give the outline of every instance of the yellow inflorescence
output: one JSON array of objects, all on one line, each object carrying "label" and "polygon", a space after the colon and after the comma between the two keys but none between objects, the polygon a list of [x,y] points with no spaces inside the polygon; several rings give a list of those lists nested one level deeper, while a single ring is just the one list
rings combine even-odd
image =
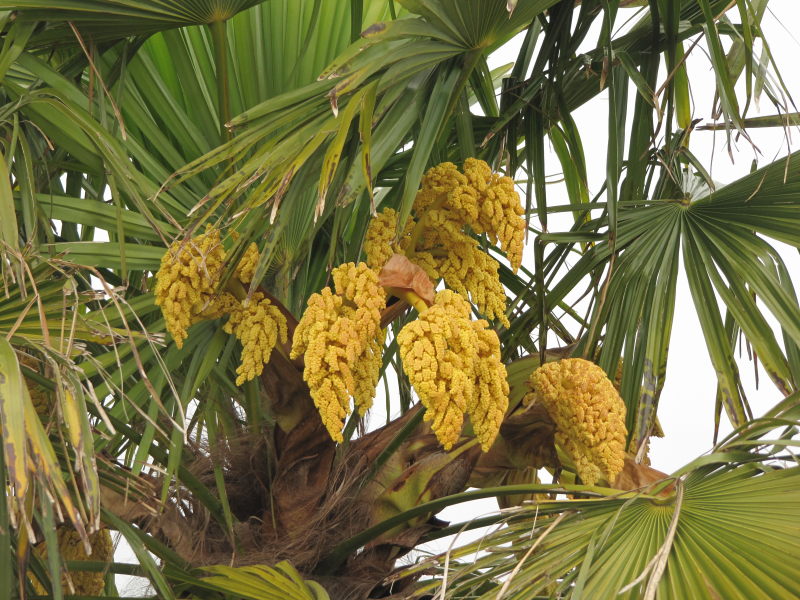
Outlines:
[{"label": "yellow inflorescence", "polygon": [[421,182],[421,187],[416,196],[414,204],[414,211],[419,215],[434,204],[441,205],[448,201],[448,196],[456,189],[467,184],[466,177],[460,172],[455,164],[448,162],[444,162],[431,168],[425,173]]},{"label": "yellow inflorescence", "polygon": [[470,322],[470,305],[460,296],[449,289],[438,292],[434,305],[421,313],[418,319],[406,325],[397,337],[404,369],[426,409],[425,420],[432,421],[431,427],[444,448],[448,451],[460,437],[465,412],[470,416],[476,434],[484,451],[489,449],[497,434],[508,403],[508,389],[504,364],[500,362],[499,341],[495,332],[487,328],[486,321]]},{"label": "yellow inflorescence", "polygon": [[[64,526],[57,529],[59,551],[63,561],[88,561],[111,562],[113,558],[113,543],[110,532],[106,529],[102,529],[88,536],[92,550],[92,555],[87,555],[80,537],[76,531],[69,527]],[[94,596],[103,595],[105,588],[105,580],[104,573],[99,571],[71,571],[62,575],[62,585],[69,591],[69,581],[71,581],[75,595],[88,596]],[[48,556],[46,545],[42,544],[35,549],[43,560]],[[34,578],[34,587],[38,595],[46,594],[45,588]]]},{"label": "yellow inflorescence", "polygon": [[481,250],[477,241],[469,235],[458,230],[448,218],[444,211],[432,211],[428,214],[433,227],[423,242],[423,248],[432,249],[439,247],[448,248],[447,252],[438,262],[436,269],[439,276],[443,278],[448,286],[473,302],[476,306],[479,312],[491,319],[498,319],[504,326],[509,327],[509,322],[505,314],[506,304],[506,296],[498,274],[499,265],[495,259]]},{"label": "yellow inflorescence", "polygon": [[296,358],[304,354],[304,377],[325,426],[334,440],[341,442],[343,421],[350,412],[350,397],[354,399],[358,412],[363,415],[371,406],[381,362],[381,349],[384,335],[380,326],[381,312],[386,302],[385,294],[378,282],[378,275],[364,263],[348,263],[332,270],[335,292],[328,287],[309,298],[307,308],[295,331],[291,357]]},{"label": "yellow inflorescence", "polygon": [[521,264],[525,228],[524,211],[511,178],[494,173],[486,162],[475,158],[469,158],[465,161],[462,174],[453,163],[445,162],[429,170],[423,178],[421,188],[415,200],[414,209],[418,216],[432,205],[442,206],[457,223],[469,226],[476,234],[486,233],[494,244],[500,242],[501,248],[506,254],[515,272]]},{"label": "yellow inflorescence", "polygon": [[[156,304],[161,307],[168,330],[180,349],[188,334],[188,327],[197,322],[231,316],[223,328],[225,332],[234,334],[242,344],[242,363],[237,369],[237,386],[260,375],[279,338],[284,344],[287,339],[287,325],[285,316],[260,292],[253,294],[252,298],[240,301],[229,292],[216,293],[226,257],[218,229],[209,228],[206,232],[192,239],[174,242],[163,256],[160,268],[156,275]],[[241,283],[248,283],[252,280],[259,256],[258,246],[252,242],[245,251],[235,270],[235,275]]]},{"label": "yellow inflorescence", "polygon": [[380,270],[396,251],[392,243],[396,235],[397,219],[397,212],[387,207],[370,221],[364,240],[364,250],[367,264],[374,269]]},{"label": "yellow inflorescence", "polygon": [[241,363],[237,370],[236,386],[260,376],[263,371],[263,365],[269,361],[272,352],[279,339],[284,344],[287,340],[287,329],[286,318],[276,306],[260,292],[255,292],[251,299],[235,305],[230,312],[230,317],[222,329],[227,333],[233,333],[242,344]]},{"label": "yellow inflorescence", "polygon": [[181,348],[188,334],[187,329],[194,323],[212,300],[225,258],[225,251],[221,243],[219,229],[209,229],[204,233],[189,240],[179,240],[172,243],[162,258],[160,268],[156,275],[155,302],[160,306],[166,322],[167,329],[175,340],[177,346]]},{"label": "yellow inflorescence", "polygon": [[488,451],[498,433],[508,406],[509,387],[505,365],[501,361],[500,342],[496,332],[489,328],[486,321],[481,320],[471,322],[477,338],[475,369],[475,390],[472,403],[466,407],[476,435],[484,451]]},{"label": "yellow inflorescence", "polygon": [[626,436],[625,417],[625,405],[612,383],[600,367],[586,360],[575,358],[544,364],[535,371],[528,380],[532,390],[525,398],[526,405],[535,402],[542,404],[556,425],[555,439],[558,444],[567,451],[575,463],[578,474],[587,485],[592,485],[603,477],[611,483],[623,469]]},{"label": "yellow inflorescence", "polygon": [[258,246],[254,243],[250,243],[243,254],[241,259],[236,268],[236,275],[242,283],[249,283],[253,280],[253,276],[259,259],[259,251]]},{"label": "yellow inflorescence", "polygon": [[[507,256],[514,272],[518,269],[521,263],[525,228],[524,211],[522,207],[512,179],[492,172],[488,164],[478,159],[468,158],[464,165],[464,173],[468,181],[467,185],[454,191],[450,196],[452,204],[459,202],[466,207],[462,210],[471,217],[467,223],[478,233],[487,233],[494,243],[500,242],[501,247]],[[474,200],[474,204],[467,210],[466,206]]]},{"label": "yellow inflorescence", "polygon": [[397,229],[397,212],[387,208],[371,221],[363,246],[371,267],[380,269],[393,253],[403,252],[433,280],[444,279],[446,285],[474,303],[480,313],[491,319],[497,319],[508,328],[509,322],[505,315],[506,295],[498,276],[499,263],[482,249],[472,233],[485,234],[505,252],[514,270],[520,266],[525,228],[523,210],[512,180],[492,172],[488,164],[478,159],[466,159],[462,173],[454,163],[445,162],[429,169],[424,175],[413,206],[413,214],[399,240],[395,241]]}]

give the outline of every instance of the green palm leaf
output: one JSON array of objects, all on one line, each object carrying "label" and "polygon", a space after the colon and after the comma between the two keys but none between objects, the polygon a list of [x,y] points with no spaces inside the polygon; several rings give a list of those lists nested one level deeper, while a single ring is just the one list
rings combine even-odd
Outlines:
[{"label": "green palm leaf", "polygon": [[255,600],[281,600],[285,599],[300,600],[330,600],[327,593],[317,582],[304,580],[294,567],[284,560],[273,567],[259,566],[233,568],[221,566],[209,567],[205,570],[213,574],[204,578],[203,581],[211,584],[228,595]]},{"label": "green palm leaf", "polygon": [[54,41],[64,41],[70,29],[64,23],[71,23],[85,36],[95,42],[111,41],[136,35],[146,35],[167,29],[192,25],[208,24],[228,20],[239,12],[259,3],[264,0],[213,0],[165,1],[143,0],[64,0],[53,6],[53,2],[42,2],[34,0],[21,0],[5,4],[6,10],[19,10],[23,19],[46,22],[52,30],[39,35],[39,42]]},{"label": "green palm leaf", "polygon": [[[501,515],[507,526],[449,554],[446,598],[524,598],[541,597],[574,598],[614,597],[633,598],[791,598],[800,593],[798,562],[787,558],[800,554],[796,533],[800,511],[800,469],[792,462],[773,465],[740,461],[782,455],[784,448],[797,445],[796,433],[789,428],[774,439],[762,437],[798,413],[800,397],[795,393],[762,418],[739,430],[708,456],[689,464],[665,482],[671,486],[659,496],[541,501]],[[759,457],[750,457],[737,449],[758,442],[766,451]],[[428,568],[443,557],[415,566],[412,571]],[[461,562],[460,557],[479,551],[477,560]],[[422,585],[420,593],[434,586]],[[665,486],[656,484],[653,493]]]}]

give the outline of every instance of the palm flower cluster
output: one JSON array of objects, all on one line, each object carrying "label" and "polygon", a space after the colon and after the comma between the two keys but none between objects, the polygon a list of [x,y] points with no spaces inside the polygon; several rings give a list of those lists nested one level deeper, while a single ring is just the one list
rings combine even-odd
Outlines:
[{"label": "palm flower cluster", "polygon": [[624,402],[602,368],[584,359],[573,358],[545,364],[534,371],[529,380],[531,391],[525,398],[525,404],[540,403],[546,409],[556,426],[555,440],[573,459],[578,474],[587,485],[592,485],[604,477],[610,484],[622,470],[624,465],[626,435],[625,418],[626,411]]},{"label": "palm flower cluster", "polygon": [[350,400],[351,396],[359,414],[363,415],[371,406],[379,376],[384,335],[380,325],[381,311],[386,305],[385,292],[378,282],[378,275],[365,263],[346,263],[331,271],[335,289],[327,287],[309,298],[306,309],[295,331],[291,355],[292,359],[304,355],[304,377],[325,426],[333,439],[342,442],[343,420],[351,413]]},{"label": "palm flower cluster", "polygon": [[[235,335],[242,344],[241,364],[237,369],[237,386],[260,375],[278,341],[287,342],[287,325],[285,316],[260,291],[241,299],[226,291],[217,293],[226,257],[218,229],[208,228],[206,232],[188,240],[180,240],[173,243],[162,258],[160,268],[156,275],[155,302],[161,308],[168,330],[180,349],[188,335],[188,328],[197,322],[229,316],[227,323],[223,327],[224,331]],[[248,283],[252,280],[259,256],[257,244],[251,243],[234,271],[239,283]]]},{"label": "palm flower cluster", "polygon": [[200,320],[200,315],[214,299],[216,286],[219,281],[225,258],[225,251],[221,243],[219,230],[210,228],[206,232],[188,240],[177,240],[173,242],[162,257],[160,267],[156,275],[155,302],[162,309],[167,329],[175,341],[178,348],[182,348],[184,341],[188,335],[188,328]]},{"label": "palm flower cluster", "polygon": [[[364,251],[368,266],[378,271],[384,266],[394,253],[404,253],[403,246],[410,231],[408,226],[400,242],[395,243],[394,239],[396,235],[398,215],[394,209],[387,208],[370,220],[364,242]],[[413,221],[409,220],[406,224],[413,227]]]},{"label": "palm flower cluster", "polygon": [[[91,555],[87,554],[82,541],[78,533],[70,527],[63,526],[56,529],[59,551],[63,561],[89,561],[110,562],[113,558],[114,547],[110,532],[104,528],[88,536],[92,551]],[[80,596],[101,596],[105,589],[105,574],[100,571],[70,571],[62,574],[62,584],[68,591],[70,582],[74,594]],[[48,553],[46,544],[40,544],[35,550],[43,560],[47,558]],[[35,592],[41,596],[47,593],[44,587],[33,577]]]},{"label": "palm flower cluster", "polygon": [[482,250],[479,243],[470,233],[485,234],[505,252],[514,271],[521,263],[525,224],[522,207],[512,179],[493,173],[486,162],[472,158],[466,160],[462,173],[453,163],[445,162],[430,169],[424,176],[413,207],[413,215],[405,225],[402,235],[395,241],[398,215],[393,209],[386,209],[371,221],[365,240],[365,251],[369,265],[379,270],[395,251],[404,253],[434,280],[443,279],[447,286],[473,302],[481,313],[508,326],[505,310],[505,293],[498,274],[499,263]]},{"label": "palm flower cluster", "polygon": [[229,310],[230,317],[223,327],[224,332],[234,335],[242,343],[241,363],[237,370],[236,386],[261,375],[263,371],[263,365],[268,362],[272,351],[279,338],[282,343],[287,343],[287,328],[286,319],[277,307],[260,292],[256,292],[242,303],[233,303]]},{"label": "palm flower cluster", "polygon": [[500,345],[496,332],[488,328],[486,320],[470,321],[470,305],[463,297],[450,290],[437,292],[434,304],[403,328],[397,338],[404,369],[426,409],[425,420],[432,421],[432,429],[445,450],[449,450],[460,436],[465,414],[469,415],[475,433],[484,451],[488,451],[497,435],[508,404],[508,387],[505,367],[500,360]]},{"label": "palm flower cluster", "polygon": [[259,255],[258,246],[254,243],[250,243],[246,249],[236,268],[236,277],[243,283],[250,283],[253,279],[256,267],[258,263]]}]

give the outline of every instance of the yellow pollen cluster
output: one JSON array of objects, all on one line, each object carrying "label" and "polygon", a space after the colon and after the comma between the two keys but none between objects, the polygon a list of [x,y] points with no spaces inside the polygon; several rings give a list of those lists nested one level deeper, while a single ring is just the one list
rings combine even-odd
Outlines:
[{"label": "yellow pollen cluster", "polygon": [[364,240],[364,251],[367,263],[372,269],[380,270],[383,266],[395,252],[392,242],[396,234],[397,218],[397,211],[387,208],[371,219]]},{"label": "yellow pollen cluster", "polygon": [[499,430],[508,407],[509,388],[505,366],[501,361],[500,342],[496,332],[488,327],[488,323],[483,320],[471,322],[477,336],[475,370],[475,390],[472,403],[466,407],[475,433],[484,452],[489,450]]},{"label": "yellow pollen cluster", "polygon": [[413,206],[413,214],[398,242],[394,242],[397,229],[397,212],[388,208],[372,220],[366,235],[364,246],[369,266],[379,270],[393,254],[403,252],[433,280],[444,279],[446,285],[474,303],[479,312],[490,319],[497,319],[508,328],[505,291],[499,279],[499,263],[482,249],[472,233],[485,234],[505,252],[514,271],[520,266],[525,228],[524,212],[512,180],[494,173],[484,161],[472,158],[465,161],[462,173],[454,163],[445,162],[429,169],[424,175]]},{"label": "yellow pollen cluster", "polygon": [[304,354],[304,377],[325,426],[334,440],[341,443],[343,422],[350,411],[351,396],[361,416],[371,407],[381,363],[381,351],[384,334],[380,327],[381,311],[385,308],[386,298],[376,273],[366,263],[347,263],[332,270],[335,292],[328,287],[310,297],[305,311],[295,331],[291,357],[296,358]]},{"label": "yellow pollen cluster", "polygon": [[613,482],[624,466],[626,432],[625,421],[625,405],[612,383],[600,367],[586,360],[575,358],[544,364],[530,376],[529,383],[532,390],[525,398],[525,404],[541,403],[556,424],[555,440],[571,457],[575,463],[578,474],[587,485],[593,485],[603,477],[609,482]]},{"label": "yellow pollen cluster", "polygon": [[525,228],[524,210],[511,178],[494,173],[486,162],[469,157],[465,162],[463,171],[468,181],[467,185],[456,189],[449,195],[449,201],[455,210],[458,205],[467,219],[467,224],[477,233],[486,233],[494,243],[500,242],[501,248],[508,258],[514,272],[518,269],[521,263]]},{"label": "yellow pollen cluster", "polygon": [[[111,562],[113,558],[113,543],[110,532],[106,529],[102,529],[88,536],[92,550],[92,555],[87,555],[80,537],[71,527],[64,526],[57,529],[59,551],[63,561],[88,561]],[[103,594],[105,589],[105,580],[104,573],[99,571],[71,571],[62,575],[62,585],[65,589],[66,593],[70,593],[68,581],[71,581],[75,595],[84,596],[99,596]],[[44,561],[48,554],[46,544],[40,544],[35,550]],[[34,589],[38,595],[46,594],[45,588],[33,577]]]},{"label": "yellow pollen cluster", "polygon": [[[272,351],[279,338],[284,344],[287,339],[287,327],[285,315],[259,292],[241,302],[228,292],[215,294],[227,254],[221,242],[219,229],[208,228],[206,232],[192,239],[177,241],[172,244],[162,258],[160,268],[156,275],[155,303],[161,307],[168,330],[175,340],[177,347],[182,347],[190,326],[198,321],[214,319],[230,315],[228,322],[222,327],[225,332],[234,334],[242,344],[242,361],[237,370],[237,386],[263,373],[263,365],[268,362]],[[250,243],[235,270],[236,277],[243,283],[251,282],[259,257],[259,251],[256,243]]]},{"label": "yellow pollen cluster", "polygon": [[495,439],[508,403],[508,389],[504,364],[500,363],[499,341],[495,332],[487,328],[486,321],[470,322],[470,307],[466,300],[451,290],[444,290],[437,293],[434,305],[421,313],[419,318],[404,327],[397,338],[404,369],[426,409],[425,420],[432,421],[431,427],[445,450],[449,450],[457,441],[461,433],[465,413],[469,415],[483,451],[488,451]]},{"label": "yellow pollen cluster", "polygon": [[241,363],[237,369],[236,386],[260,376],[263,371],[263,365],[269,361],[272,352],[279,339],[284,344],[287,340],[287,327],[286,318],[276,306],[260,292],[255,292],[250,299],[236,304],[230,311],[230,317],[222,329],[227,333],[232,333],[242,343]]},{"label": "yellow pollen cluster", "polygon": [[223,266],[225,252],[220,240],[220,232],[216,229],[209,229],[204,233],[189,240],[180,240],[173,242],[162,257],[160,268],[156,275],[155,302],[161,309],[164,316],[167,328],[180,349],[183,345],[189,326],[198,321],[199,316],[211,301]]},{"label": "yellow pollen cluster", "polygon": [[506,295],[498,274],[499,264],[494,258],[482,251],[477,240],[455,228],[452,221],[448,219],[444,211],[430,211],[429,218],[433,227],[423,243],[425,248],[443,247],[448,249],[447,253],[437,261],[436,269],[439,276],[443,278],[448,286],[473,302],[480,313],[491,319],[497,319],[506,327],[511,326],[505,314],[506,304]]},{"label": "yellow pollen cluster", "polygon": [[236,268],[236,277],[243,283],[250,283],[253,279],[254,274],[259,258],[259,251],[258,246],[254,243],[250,243],[243,254],[241,259]]},{"label": "yellow pollen cluster", "polygon": [[458,170],[456,165],[450,162],[444,162],[431,168],[425,173],[421,182],[421,187],[415,198],[414,211],[419,215],[433,204],[441,204],[448,201],[448,197],[454,190],[468,184],[466,177]]}]

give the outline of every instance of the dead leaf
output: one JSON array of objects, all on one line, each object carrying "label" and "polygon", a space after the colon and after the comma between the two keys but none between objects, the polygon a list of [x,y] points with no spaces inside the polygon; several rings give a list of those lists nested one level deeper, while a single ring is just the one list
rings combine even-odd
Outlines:
[{"label": "dead leaf", "polygon": [[[670,477],[669,475],[644,464],[636,463],[631,456],[625,456],[623,469],[617,477],[612,486],[617,489],[629,491],[643,489],[650,487],[654,483],[662,481]],[[675,484],[671,484],[663,490],[657,495],[668,495],[672,490]]]},{"label": "dead leaf", "polygon": [[433,304],[435,295],[434,285],[423,269],[401,254],[394,254],[383,267],[379,275],[379,283],[384,287],[392,287],[412,291],[422,298],[429,305]]}]

